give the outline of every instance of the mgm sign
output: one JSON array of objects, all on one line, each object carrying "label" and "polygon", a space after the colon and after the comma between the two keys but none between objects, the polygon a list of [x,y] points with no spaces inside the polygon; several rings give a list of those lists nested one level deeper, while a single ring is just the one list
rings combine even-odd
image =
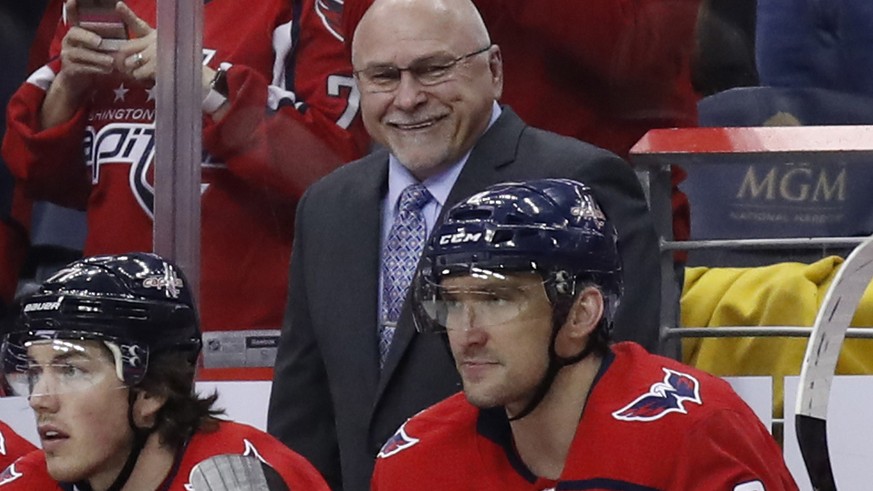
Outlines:
[{"label": "mgm sign", "polygon": [[689,178],[682,186],[691,204],[693,237],[703,239],[776,237],[806,237],[841,236],[868,234],[873,227],[873,192],[869,189],[873,181],[873,169],[864,165],[849,165],[840,162],[826,163],[791,162],[765,165],[734,164],[696,167],[688,169]]}]

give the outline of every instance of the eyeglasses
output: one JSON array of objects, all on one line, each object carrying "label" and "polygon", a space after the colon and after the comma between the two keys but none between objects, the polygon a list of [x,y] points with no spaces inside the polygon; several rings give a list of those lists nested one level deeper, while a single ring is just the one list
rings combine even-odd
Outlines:
[{"label": "eyeglasses", "polygon": [[485,47],[464,55],[447,59],[441,56],[431,57],[415,61],[408,66],[403,68],[392,65],[379,65],[369,67],[353,72],[360,83],[361,89],[367,92],[376,93],[392,92],[398,88],[402,76],[402,72],[407,71],[421,84],[425,86],[433,86],[451,80],[454,73],[454,69],[458,63],[490,50],[491,44]]}]

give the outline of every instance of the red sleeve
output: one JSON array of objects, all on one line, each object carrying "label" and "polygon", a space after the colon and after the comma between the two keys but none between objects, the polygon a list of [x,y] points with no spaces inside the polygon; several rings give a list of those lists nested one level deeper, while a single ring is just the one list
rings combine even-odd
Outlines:
[{"label": "red sleeve", "polygon": [[30,198],[47,200],[73,208],[84,209],[90,190],[88,170],[84,163],[82,147],[85,129],[87,111],[84,107],[77,112],[72,119],[56,127],[42,130],[39,115],[46,91],[34,83],[38,80],[50,83],[59,67],[59,61],[55,61],[35,72],[14,94],[7,107],[7,131],[3,140],[2,155],[10,171],[24,186]]},{"label": "red sleeve", "polygon": [[12,430],[8,425],[0,421],[0,469],[3,469],[20,457],[37,449],[35,446]]},{"label": "red sleeve", "polygon": [[48,62],[54,40],[55,44],[59,43],[60,38],[54,38],[54,34],[57,30],[62,15],[64,0],[49,0],[35,34],[34,39],[30,47],[27,71],[32,72],[41,66]]},{"label": "red sleeve", "polygon": [[[228,72],[231,105],[228,114],[217,124],[205,117],[204,144],[211,155],[227,163],[229,170],[243,179],[297,199],[309,185],[343,163],[360,157],[367,150],[368,138],[358,115],[359,97],[342,41],[319,16],[312,0],[300,2],[277,2],[281,9],[275,22],[281,30],[273,35],[273,47],[280,57],[273,67],[273,80],[268,80],[266,74],[243,64],[234,64]],[[233,63],[236,53],[225,53],[219,57]],[[287,38],[282,30],[287,22]]]},{"label": "red sleeve", "polygon": [[31,491],[35,490],[46,491],[61,490],[60,486],[51,477],[47,472],[44,455],[41,450],[34,450],[14,462],[0,472],[0,490],[5,491]]},{"label": "red sleeve", "polygon": [[58,5],[50,4],[43,18],[36,42],[41,44],[43,37],[48,38],[46,31],[50,25],[55,26],[54,35],[47,55],[38,47],[31,48],[31,62],[46,58],[52,61],[33,72],[11,98],[6,109],[7,127],[2,146],[2,155],[10,171],[20,182],[30,199],[44,199],[70,208],[85,209],[91,186],[88,170],[84,163],[82,145],[85,132],[87,108],[83,107],[68,122],[43,131],[39,117],[46,91],[60,69],[61,64],[58,55],[60,51],[60,42],[68,30],[64,24],[49,19],[53,15],[60,15],[52,9],[60,9]]},{"label": "red sleeve", "polygon": [[291,490],[296,490],[329,491],[327,484],[315,467],[303,457],[290,449],[269,434],[258,430],[254,435],[250,435],[254,444],[263,454],[263,458],[272,468],[278,472]]},{"label": "red sleeve", "polygon": [[750,418],[756,418],[752,413],[741,413],[731,410],[723,410],[703,420],[688,432],[684,440],[684,449],[677,453],[686,456],[679,461],[674,480],[668,489],[695,491],[733,490],[743,483],[742,489],[750,491],[786,491],[798,489],[784,462],[781,449],[761,424],[750,424]]},{"label": "red sleeve", "polygon": [[350,49],[354,31],[365,12],[373,2],[373,0],[345,0],[342,17],[342,21],[341,25],[344,38],[349,55],[352,49]]}]

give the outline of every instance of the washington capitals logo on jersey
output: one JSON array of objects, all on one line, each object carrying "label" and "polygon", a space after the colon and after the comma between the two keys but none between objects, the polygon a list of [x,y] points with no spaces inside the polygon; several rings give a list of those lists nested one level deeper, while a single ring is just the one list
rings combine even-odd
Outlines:
[{"label": "washington capitals logo on jersey", "polygon": [[626,406],[612,413],[613,417],[619,420],[630,421],[653,421],[673,412],[687,414],[685,402],[692,402],[701,405],[702,401],[699,395],[699,381],[690,375],[665,368],[661,368],[666,374],[663,381],[653,384],[647,393],[642,395]]},{"label": "washington capitals logo on jersey", "polygon": [[377,456],[379,458],[387,458],[418,443],[419,439],[408,436],[405,431],[405,422],[396,433],[385,443]]}]

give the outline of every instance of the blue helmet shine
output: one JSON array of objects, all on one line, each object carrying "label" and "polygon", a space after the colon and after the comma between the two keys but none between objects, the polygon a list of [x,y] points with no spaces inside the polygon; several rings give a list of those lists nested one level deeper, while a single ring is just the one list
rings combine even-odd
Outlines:
[{"label": "blue helmet shine", "polygon": [[7,364],[20,362],[27,343],[39,340],[90,340],[107,342],[118,349],[123,381],[134,386],[145,374],[149,355],[172,351],[183,352],[193,364],[201,349],[201,335],[198,316],[190,287],[181,270],[171,262],[151,253],[130,253],[119,255],[96,256],[71,263],[46,280],[36,292],[23,300],[18,323],[6,337],[3,351],[7,370],[15,369]]},{"label": "blue helmet shine", "polygon": [[[494,185],[456,205],[448,211],[444,222],[435,229],[425,249],[423,267],[416,281],[416,294],[420,295],[430,285],[438,285],[445,275],[468,273],[476,269],[539,273],[544,279],[547,293],[553,304],[574,299],[579,284],[594,284],[602,291],[606,305],[602,333],[608,337],[613,315],[620,299],[622,288],[621,260],[617,248],[617,235],[613,226],[597,204],[592,191],[587,185],[568,179],[541,179],[522,182],[513,182]],[[415,315],[420,330],[428,330],[426,316]]]}]

